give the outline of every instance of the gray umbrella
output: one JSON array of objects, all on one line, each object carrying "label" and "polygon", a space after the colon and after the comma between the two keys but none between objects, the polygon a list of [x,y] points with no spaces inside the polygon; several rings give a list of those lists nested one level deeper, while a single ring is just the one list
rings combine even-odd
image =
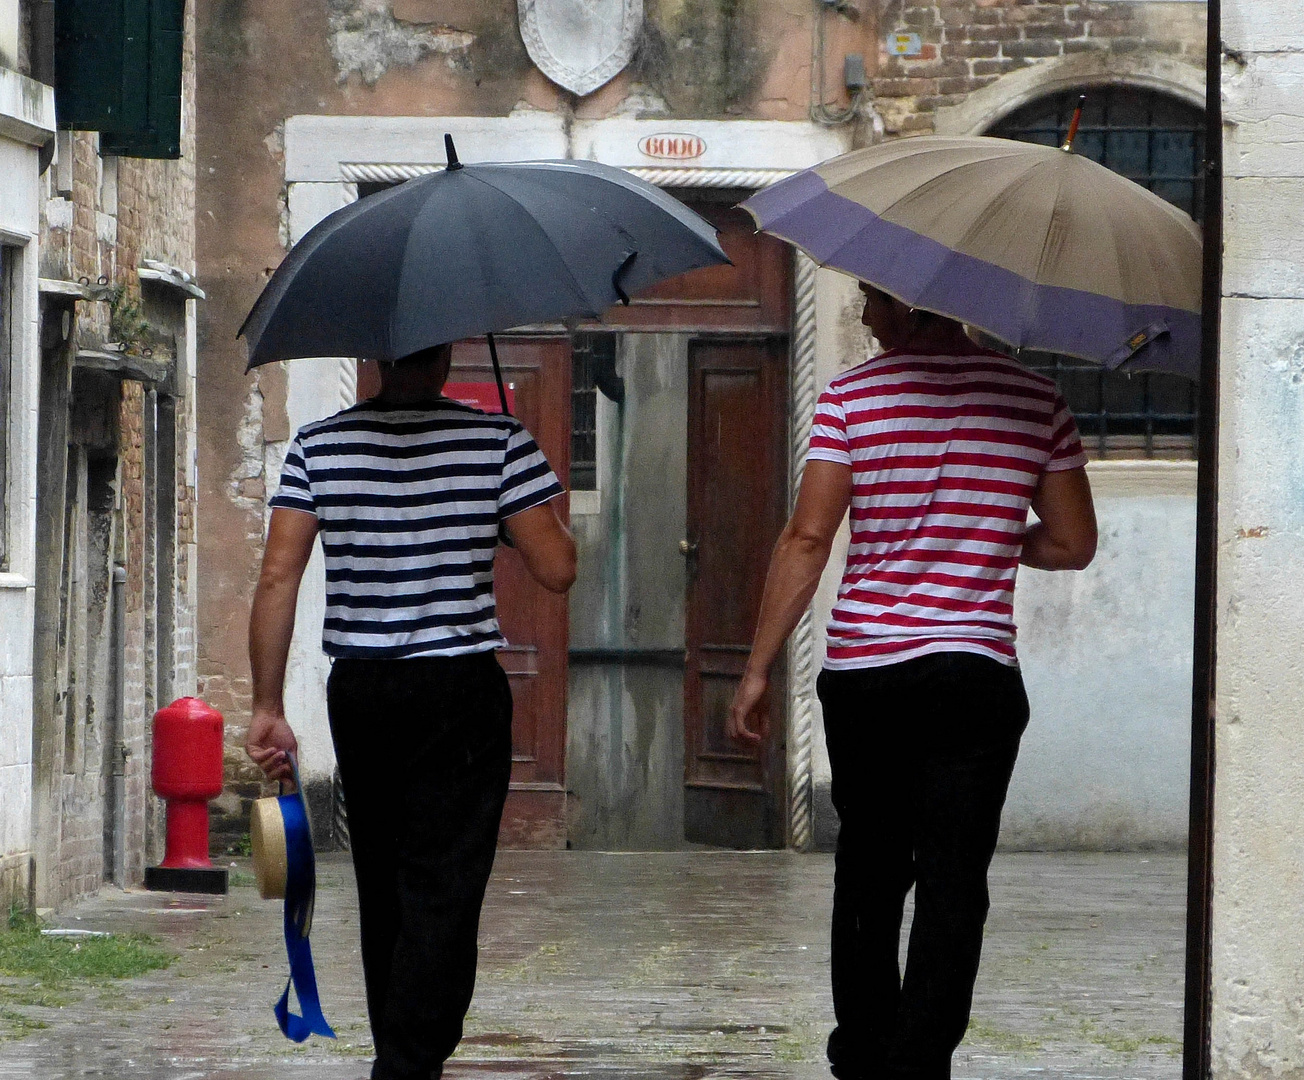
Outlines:
[{"label": "gray umbrella", "polygon": [[462,166],[447,135],[448,168],[353,203],[325,218],[294,247],[273,275],[238,333],[247,338],[250,368],[287,358],[341,355],[393,361],[430,346],[516,326],[579,316],[595,317],[629,294],[686,271],[728,262],[713,226],[668,194],[622,170],[588,161],[549,161]]}]

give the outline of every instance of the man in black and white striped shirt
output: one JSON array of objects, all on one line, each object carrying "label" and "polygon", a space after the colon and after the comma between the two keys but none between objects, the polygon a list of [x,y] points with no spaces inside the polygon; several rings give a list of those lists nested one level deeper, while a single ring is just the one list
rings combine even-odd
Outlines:
[{"label": "man in black and white striped shirt", "polygon": [[297,744],[284,716],[282,693],[299,583],[319,533],[325,557],[327,602],[322,647],[334,659],[328,683],[328,712],[347,805],[359,897],[364,972],[376,1054],[372,1080],[430,1080],[458,1043],[474,982],[478,920],[508,786],[511,756],[511,694],[493,650],[504,644],[494,607],[493,559],[502,527],[540,585],[564,593],[575,579],[575,547],[553,501],[564,491],[529,433],[514,417],[484,414],[441,397],[452,350],[446,344],[382,368],[379,396],[300,430],[290,449],[276,497],[249,630],[254,699],[246,750],[271,780],[287,777]]}]

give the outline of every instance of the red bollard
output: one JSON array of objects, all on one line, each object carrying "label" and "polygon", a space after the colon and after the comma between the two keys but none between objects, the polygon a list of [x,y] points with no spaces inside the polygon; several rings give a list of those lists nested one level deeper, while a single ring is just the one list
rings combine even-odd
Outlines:
[{"label": "red bollard", "polygon": [[166,854],[160,866],[146,868],[145,883],[147,889],[210,893],[227,893],[227,870],[212,865],[209,856],[209,829],[208,801],[223,791],[223,716],[198,698],[185,697],[158,711],[154,717],[151,783],[156,794],[167,802]]}]

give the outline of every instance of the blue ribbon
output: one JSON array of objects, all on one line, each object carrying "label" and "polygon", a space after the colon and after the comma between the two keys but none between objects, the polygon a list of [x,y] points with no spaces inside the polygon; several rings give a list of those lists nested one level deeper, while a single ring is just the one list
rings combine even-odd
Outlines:
[{"label": "blue ribbon", "polygon": [[[287,872],[284,909],[284,935],[290,971],[285,990],[273,1008],[282,1033],[297,1043],[303,1042],[311,1033],[336,1038],[321,1009],[309,939],[315,900],[315,863],[308,817],[296,769],[294,794],[279,796],[278,802],[284,825],[287,853]],[[289,997],[291,985],[295,990],[302,1016],[289,1012]]]}]

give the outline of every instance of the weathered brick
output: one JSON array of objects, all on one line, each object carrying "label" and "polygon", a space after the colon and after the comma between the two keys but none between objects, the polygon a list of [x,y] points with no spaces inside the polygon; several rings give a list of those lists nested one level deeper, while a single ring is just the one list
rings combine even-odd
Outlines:
[{"label": "weathered brick", "polygon": [[905,66],[905,73],[907,78],[925,78],[932,79],[963,76],[968,74],[968,65],[966,60],[957,58],[925,64],[919,63],[910,63]]},{"label": "weathered brick", "polygon": [[998,57],[1000,50],[999,42],[977,42],[967,41],[947,46],[947,55],[960,58],[983,59]]},{"label": "weathered brick", "polygon": [[874,87],[876,95],[882,97],[903,97],[935,94],[937,90],[937,80],[923,78],[875,79]]},{"label": "weathered brick", "polygon": [[1050,5],[1033,3],[1014,7],[1007,10],[1005,22],[1012,24],[1049,23],[1063,25],[1065,21],[1064,9],[1057,5]]},{"label": "weathered brick", "polygon": [[1010,58],[989,60],[975,60],[971,66],[972,73],[975,77],[998,76],[1011,70],[1016,66],[1016,62]]},{"label": "weathered brick", "polygon": [[1061,40],[1067,36],[1073,36],[1066,33],[1066,25],[1061,22],[1053,23],[1041,22],[1023,24],[1024,37],[1028,39],[1048,39]]},{"label": "weathered brick", "polygon": [[942,78],[939,82],[938,90],[940,95],[955,95],[962,96],[974,90],[973,80],[967,75],[963,77]]},{"label": "weathered brick", "polygon": [[999,25],[993,26],[975,27],[971,29],[970,41],[991,41],[1001,43],[1020,39],[1020,28],[1013,26]]},{"label": "weathered brick", "polygon": [[1002,50],[1004,55],[1014,58],[1042,58],[1060,55],[1062,50],[1061,42],[1055,41],[1019,41],[1005,44]]}]

